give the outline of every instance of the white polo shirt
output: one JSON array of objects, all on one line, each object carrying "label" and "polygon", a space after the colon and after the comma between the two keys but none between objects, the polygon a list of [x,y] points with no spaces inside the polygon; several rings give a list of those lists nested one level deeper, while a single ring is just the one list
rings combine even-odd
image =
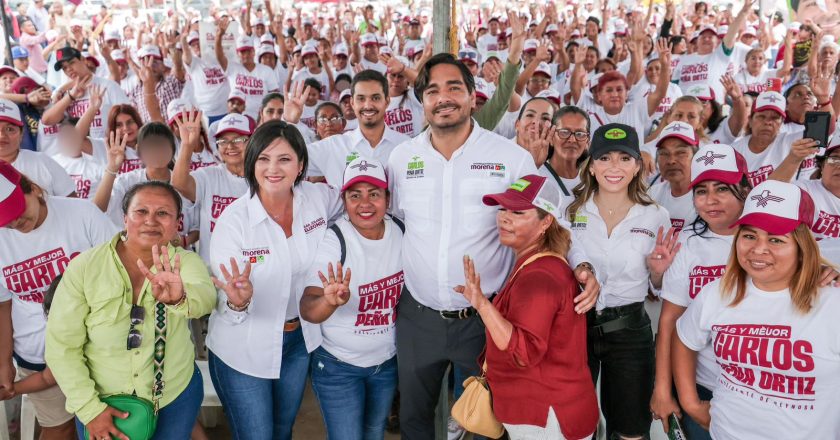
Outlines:
[{"label": "white polo shirt", "polygon": [[195,199],[194,203],[198,218],[200,238],[199,254],[206,263],[210,263],[209,243],[216,222],[224,210],[235,200],[248,192],[248,185],[244,177],[236,176],[228,170],[222,163],[221,165],[206,167],[193,171],[191,174],[195,181]]},{"label": "white polo shirt", "polygon": [[43,223],[37,228],[25,234],[12,229],[0,227],[0,268],[0,301],[12,300],[12,318],[14,338],[14,351],[26,361],[39,364],[44,363],[44,341],[46,320],[43,308],[44,294],[55,277],[63,272],[72,258],[84,251],[111,239],[118,229],[90,202],[73,198],[47,196],[46,201],[48,213]]},{"label": "white polo shirt", "polygon": [[596,274],[602,288],[596,304],[597,310],[612,307],[622,306],[644,301],[649,287],[649,272],[645,259],[655,247],[657,230],[661,227],[666,231],[671,227],[670,217],[666,209],[656,205],[644,206],[637,204],[632,207],[625,218],[613,228],[612,233],[608,237],[606,225],[594,202],[591,198],[577,212],[571,226],[574,241],[581,244],[589,258],[590,263],[596,268]]},{"label": "white polo shirt", "polygon": [[687,227],[697,218],[697,214],[693,204],[693,192],[690,190],[685,194],[677,198],[672,195],[670,183],[666,181],[662,181],[651,186],[648,190],[649,195],[660,205],[668,211],[671,219],[671,226],[680,230]]},{"label": "white polo shirt", "polygon": [[[214,275],[224,279],[219,269],[219,263],[229,267],[231,257],[236,258],[241,269],[248,260],[252,263],[251,281],[254,293],[247,311],[236,312],[227,307],[227,295],[219,290],[219,300],[210,317],[207,347],[226,364],[241,373],[261,378],[279,379],[283,350],[284,324],[291,295],[299,305],[319,243],[323,241],[329,223],[341,214],[343,209],[338,190],[324,184],[315,184],[304,181],[294,188],[292,235],[287,238],[283,230],[266,212],[258,196],[245,196],[237,200],[227,208],[217,222],[210,243],[210,262]],[[321,344],[321,333],[318,325],[301,321],[307,350],[311,352]]]},{"label": "white polo shirt", "polygon": [[[343,267],[352,271],[350,286],[350,298],[347,303],[337,308],[331,316],[319,325],[323,340],[321,346],[327,351],[341,361],[363,368],[379,365],[396,355],[395,321],[396,317],[396,308],[402,292],[404,277],[401,254],[403,232],[392,220],[386,218],[384,236],[378,240],[371,240],[362,236],[348,220],[341,218],[336,223],[343,235],[346,249],[346,257]],[[337,235],[329,229],[318,248],[316,257],[308,275],[307,286],[323,287],[317,271],[327,274],[327,264],[340,261],[341,247]]]},{"label": "white polo shirt", "polygon": [[[697,235],[688,225],[681,233],[679,237],[681,247],[668,270],[664,273],[660,297],[664,300],[681,307],[686,308],[691,304],[706,285],[722,277],[725,272],[732,245],[733,236],[721,236],[708,230],[701,235]],[[711,390],[715,388],[718,369],[711,346],[699,351],[696,372],[697,383]]]},{"label": "white polo shirt", "polygon": [[329,184],[341,187],[346,166],[354,159],[360,156],[378,160],[382,164],[388,163],[389,157],[397,146],[410,139],[408,136],[399,133],[386,127],[378,146],[372,147],[362,133],[360,128],[341,134],[335,135],[323,140],[308,145],[309,161],[309,167],[307,171],[307,176],[324,176]]},{"label": "white polo shirt", "polygon": [[74,192],[76,188],[76,184],[66,171],[54,160],[45,154],[28,150],[20,150],[16,159],[11,165],[18,171],[26,176],[33,182],[42,188],[47,194],[62,197],[67,196]]},{"label": "white polo shirt", "polygon": [[[767,179],[772,172],[779,166],[789,153],[793,142],[802,138],[804,130],[804,129],[785,133],[780,132],[764,151],[757,154],[752,152],[749,148],[750,134],[738,139],[731,144],[734,149],[743,155],[746,160],[748,169],[748,177],[751,184],[755,186]],[[809,180],[816,167],[815,155],[812,154],[802,162],[798,171],[791,180]]]},{"label": "white polo shirt", "polygon": [[678,337],[690,350],[699,351],[710,344],[719,367],[711,407],[711,437],[720,439],[836,439],[840,429],[840,357],[840,289],[833,287],[820,288],[809,312],[804,315],[794,307],[788,290],[769,292],[758,289],[751,279],[747,279],[745,296],[737,306],[731,306],[732,296],[722,297],[720,280],[708,284],[678,320],[676,328]]},{"label": "white polo shirt", "polygon": [[487,194],[504,192],[513,182],[523,176],[538,173],[531,155],[511,141],[481,128],[473,121],[472,131],[466,142],[455,151],[448,161],[430,143],[430,129],[402,144],[392,153],[387,166],[392,211],[405,220],[406,230],[403,241],[403,257],[406,285],[414,298],[423,305],[438,310],[458,310],[471,306],[464,297],[453,290],[455,286],[464,284],[463,255],[474,257],[476,268],[482,276],[482,289],[487,296],[499,290],[513,263],[513,252],[500,245],[496,223],[497,208],[484,205],[481,198]]},{"label": "white polo shirt", "polygon": [[814,236],[817,240],[832,239],[838,239],[840,236],[840,199],[829,191],[825,187],[820,180],[799,180],[794,183],[810,195],[814,202],[815,210],[812,231]]}]

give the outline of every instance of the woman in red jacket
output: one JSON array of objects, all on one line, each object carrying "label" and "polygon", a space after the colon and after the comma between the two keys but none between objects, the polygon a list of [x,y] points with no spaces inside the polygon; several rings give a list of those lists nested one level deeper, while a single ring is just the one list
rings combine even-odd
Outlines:
[{"label": "woman in red jacket", "polygon": [[485,323],[488,343],[486,348],[487,376],[493,395],[494,412],[513,440],[541,438],[562,439],[589,439],[597,427],[598,411],[594,387],[588,370],[586,340],[586,316],[575,313],[573,299],[579,290],[573,272],[564,258],[570,246],[570,232],[560,226],[553,214],[560,213],[560,193],[555,186],[546,184],[546,177],[528,175],[518,180],[503,193],[484,196],[485,205],[498,206],[497,223],[501,243],[514,251],[516,261],[511,275],[492,303],[481,293],[480,278],[469,255],[464,257],[465,286],[456,287],[478,312]]}]

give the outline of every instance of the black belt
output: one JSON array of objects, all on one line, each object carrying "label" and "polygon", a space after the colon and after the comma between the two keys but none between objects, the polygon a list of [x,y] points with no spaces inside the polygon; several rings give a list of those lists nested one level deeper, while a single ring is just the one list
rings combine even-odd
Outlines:
[{"label": "black belt", "polygon": [[[466,319],[479,314],[476,309],[472,307],[468,307],[460,310],[438,310],[425,306],[414,299],[420,309],[433,312],[437,314],[444,319]],[[494,292],[488,299],[491,303],[496,294]],[[409,293],[407,288],[404,287],[404,293]]]},{"label": "black belt", "polygon": [[[645,316],[644,302],[640,302],[624,306],[608,308],[595,312],[590,312],[590,320],[592,321],[588,328],[589,336],[600,336],[628,328],[632,324],[637,322]],[[618,317],[598,324],[591,324],[597,321],[599,316],[612,314]]]},{"label": "black belt", "polygon": [[13,351],[13,357],[18,366],[25,369],[39,372],[45,370],[47,366],[46,364],[42,364],[32,363],[27,361],[15,353]]}]

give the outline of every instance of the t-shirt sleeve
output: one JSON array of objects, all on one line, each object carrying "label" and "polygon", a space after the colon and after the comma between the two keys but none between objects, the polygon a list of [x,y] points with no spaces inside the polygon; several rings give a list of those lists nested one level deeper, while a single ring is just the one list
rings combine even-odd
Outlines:
[{"label": "t-shirt sleeve", "polygon": [[112,81],[108,81],[108,89],[109,101],[111,105],[127,104],[131,102],[125,92],[121,89],[117,83]]},{"label": "t-shirt sleeve", "polygon": [[690,304],[689,287],[688,250],[684,241],[682,247],[675,257],[674,260],[663,276],[661,292],[660,294],[661,298],[679,306],[686,307]]},{"label": "t-shirt sleeve", "polygon": [[45,155],[42,158],[45,166],[48,170],[51,177],[51,183],[50,194],[58,196],[67,196],[76,191],[76,184],[63,167],[51,158]]},{"label": "t-shirt sleeve", "polygon": [[699,351],[709,344],[711,334],[711,328],[707,325],[705,317],[709,314],[707,309],[713,308],[712,302],[716,302],[716,297],[720,295],[719,291],[719,281],[715,281],[705,286],[697,296],[690,304],[685,312],[677,321],[676,326],[677,334],[681,341],[690,349],[694,351]]},{"label": "t-shirt sleeve", "polygon": [[97,246],[108,241],[118,232],[119,228],[102,212],[92,204],[88,204],[87,210],[88,212],[88,219],[83,223],[87,226],[88,237],[91,247]]},{"label": "t-shirt sleeve", "polygon": [[332,263],[334,269],[336,267],[336,263],[340,261],[341,253],[340,243],[338,237],[332,229],[328,229],[323,239],[318,246],[317,252],[306,278],[306,287],[312,286],[317,287],[324,287],[318,274],[319,271],[326,276],[328,264]]}]

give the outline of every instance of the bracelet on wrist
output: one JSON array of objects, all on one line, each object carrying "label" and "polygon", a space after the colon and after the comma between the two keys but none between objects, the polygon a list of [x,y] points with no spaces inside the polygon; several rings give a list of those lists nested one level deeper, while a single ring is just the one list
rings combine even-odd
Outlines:
[{"label": "bracelet on wrist", "polygon": [[186,300],[186,292],[183,292],[182,296],[181,297],[176,303],[171,305],[171,307],[178,307],[182,305]]},{"label": "bracelet on wrist", "polygon": [[226,300],[226,303],[227,307],[233,311],[238,312],[242,312],[246,310],[249,306],[251,302],[249,299],[245,304],[244,304],[240,306],[236,306],[229,301],[231,300]]},{"label": "bracelet on wrist", "polygon": [[105,173],[110,174],[114,176],[117,176],[118,174],[119,173],[111,170],[107,167],[105,167],[104,170]]}]

